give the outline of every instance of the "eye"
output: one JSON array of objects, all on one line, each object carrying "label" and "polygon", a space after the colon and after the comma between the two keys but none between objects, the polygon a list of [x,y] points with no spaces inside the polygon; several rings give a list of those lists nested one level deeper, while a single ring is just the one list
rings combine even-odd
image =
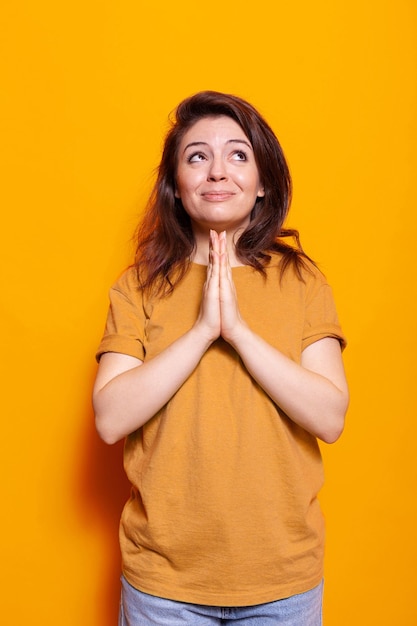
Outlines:
[{"label": "eye", "polygon": [[205,160],[206,157],[205,156],[202,152],[193,152],[195,153],[191,153],[187,158],[187,162],[192,163],[199,162]]},{"label": "eye", "polygon": [[246,161],[247,159],[247,155],[244,151],[240,150],[236,150],[232,155],[234,160],[241,161]]}]

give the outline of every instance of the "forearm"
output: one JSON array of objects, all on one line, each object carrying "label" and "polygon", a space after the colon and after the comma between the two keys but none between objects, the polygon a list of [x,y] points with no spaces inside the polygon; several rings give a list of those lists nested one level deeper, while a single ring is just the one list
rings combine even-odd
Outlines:
[{"label": "forearm", "polygon": [[178,339],[161,353],[150,360],[116,375],[102,385],[102,379],[98,377],[93,395],[93,402],[95,411],[97,431],[106,443],[114,443],[139,428],[156,414],[172,397],[195,369],[211,342],[194,327]]},{"label": "forearm", "polygon": [[[249,373],[271,398],[286,414],[293,421],[315,436],[329,443],[335,441],[342,433],[348,401],[348,394],[341,359],[335,358],[335,374],[332,380],[295,362],[277,350],[243,324],[241,329],[231,343],[239,354]],[[329,348],[341,351],[335,340],[329,340],[335,343]]]}]

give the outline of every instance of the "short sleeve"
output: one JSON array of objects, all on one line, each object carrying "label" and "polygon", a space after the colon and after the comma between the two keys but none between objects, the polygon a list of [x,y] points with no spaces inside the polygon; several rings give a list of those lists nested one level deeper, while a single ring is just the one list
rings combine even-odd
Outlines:
[{"label": "short sleeve", "polygon": [[303,333],[302,346],[302,350],[314,342],[326,337],[336,338],[340,343],[342,350],[346,347],[346,339],[341,328],[338,317],[331,287],[320,272],[315,271],[309,282]]},{"label": "short sleeve", "polygon": [[103,337],[96,353],[97,362],[105,352],[115,352],[125,354],[143,360],[145,356],[144,343],[145,322],[146,320],[143,303],[142,294],[136,279],[136,272],[130,267],[111,288],[109,294],[110,303]]}]

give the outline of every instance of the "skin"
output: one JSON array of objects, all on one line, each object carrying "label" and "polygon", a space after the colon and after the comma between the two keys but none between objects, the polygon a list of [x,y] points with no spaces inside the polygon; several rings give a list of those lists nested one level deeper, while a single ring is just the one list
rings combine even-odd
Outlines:
[{"label": "skin", "polygon": [[257,198],[264,196],[264,190],[260,178],[252,146],[240,126],[230,118],[223,116],[215,118],[202,118],[185,134],[179,148],[179,159],[177,171],[177,179],[176,196],[180,198],[184,207],[191,219],[197,246],[197,252],[194,261],[207,265],[209,247],[208,236],[211,228],[218,232],[227,231],[229,241],[228,252],[232,265],[240,264],[235,256],[233,242],[250,222],[250,215]]},{"label": "skin", "polygon": [[324,338],[310,345],[303,351],[300,365],[294,362],[254,333],[241,317],[231,267],[239,264],[235,254],[235,242],[250,220],[250,214],[257,197],[264,193],[251,146],[239,125],[227,117],[200,119],[185,135],[180,145],[176,193],[190,217],[196,242],[195,262],[207,265],[207,276],[202,295],[199,314],[194,325],[165,350],[149,361],[143,362],[136,358],[118,353],[106,353],[101,358],[93,393],[97,430],[105,442],[113,443],[138,429],[165,405],[194,370],[212,343],[221,336],[237,351],[249,373],[288,417],[318,438],[329,443],[336,441],[342,432],[349,399],[339,342],[332,338]]}]

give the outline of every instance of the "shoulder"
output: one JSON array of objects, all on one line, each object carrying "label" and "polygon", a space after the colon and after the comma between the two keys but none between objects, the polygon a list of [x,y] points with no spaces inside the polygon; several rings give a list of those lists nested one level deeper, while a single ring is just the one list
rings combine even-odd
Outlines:
[{"label": "shoulder", "polygon": [[327,284],[327,279],[323,272],[312,260],[307,257],[301,257],[301,264],[300,269],[303,282],[304,280],[308,284],[324,285]]},{"label": "shoulder", "polygon": [[318,266],[313,261],[307,257],[302,255],[298,256],[298,262],[292,260],[284,266],[285,260],[283,253],[273,253],[267,266],[268,274],[271,275],[276,269],[280,278],[281,282],[287,285],[296,285],[303,286],[307,290],[314,286],[318,286],[327,284],[327,280],[325,276]]},{"label": "shoulder", "polygon": [[139,294],[141,291],[138,278],[137,270],[135,266],[130,266],[123,271],[115,281],[111,287],[111,291],[117,291],[127,296],[132,295]]}]

